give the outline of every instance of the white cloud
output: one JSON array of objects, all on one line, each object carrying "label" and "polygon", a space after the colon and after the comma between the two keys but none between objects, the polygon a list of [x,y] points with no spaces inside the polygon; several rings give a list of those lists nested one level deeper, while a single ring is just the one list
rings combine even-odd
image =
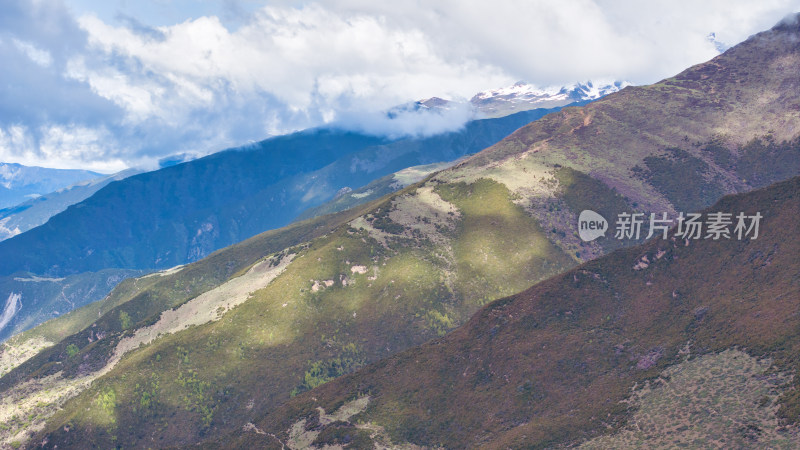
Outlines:
[{"label": "white cloud", "polygon": [[130,82],[129,77],[112,67],[108,67],[97,70],[91,70],[86,67],[85,61],[81,56],[67,61],[65,76],[87,83],[96,94],[111,101],[126,111],[128,119],[133,122],[141,122],[153,116],[161,116],[166,119],[154,100],[164,93],[164,88],[152,82],[134,84]]},{"label": "white cloud", "polygon": [[[657,1],[609,0],[542,1],[500,0],[489,2],[458,0],[421,1],[331,0],[313,3],[297,0],[272,0],[268,6],[243,8],[234,0],[227,0],[226,7],[208,6],[205,16],[194,11],[171,24],[141,22],[155,19],[137,14],[149,6],[160,11],[166,4],[160,0],[140,0],[132,10],[121,0],[97,13],[73,17],[60,0],[54,0],[46,6],[21,0],[7,0],[18,4],[19,17],[0,18],[0,56],[38,63],[27,73],[11,61],[0,77],[0,94],[9,100],[0,105],[0,157],[73,165],[92,163],[109,167],[147,163],[165,155],[186,152],[205,153],[277,134],[331,122],[379,134],[423,134],[459,127],[470,115],[460,110],[423,115],[403,114],[388,122],[381,112],[400,103],[433,96],[459,98],[524,80],[544,87],[588,80],[629,80],[638,84],[654,82],[718,54],[708,35],[714,31],[717,40],[733,45],[754,33],[768,28],[789,12],[800,10],[800,0]],[[70,5],[88,6],[85,0],[66,0]],[[236,11],[234,21],[220,10]]]},{"label": "white cloud", "polygon": [[382,112],[366,113],[361,112],[357,113],[351,112],[340,113],[334,122],[336,126],[375,135],[382,135],[390,137],[415,136],[428,136],[459,129],[469,120],[476,115],[467,102],[451,103],[446,109],[426,109],[416,110],[410,106],[393,109],[390,116]]},{"label": "white cloud", "polygon": [[[787,13],[800,10],[798,0],[767,0],[759,2],[744,0],[687,0],[661,1],[609,0],[540,1],[510,0],[487,2],[457,0],[386,2],[366,0],[332,0],[325,3],[327,7],[345,14],[357,11],[387,17],[387,26],[416,27],[425,31],[432,46],[455,59],[471,59],[501,68],[510,76],[543,85],[593,78],[629,79],[639,84],[653,82],[714,56],[716,50],[705,39],[710,32],[715,32],[720,40],[734,45],[753,33],[769,28]],[[298,3],[285,0],[284,5]]]},{"label": "white cloud", "polygon": [[210,106],[211,92],[245,97],[266,93],[283,103],[292,111],[307,111],[312,108],[341,107],[343,100],[371,109],[385,108],[421,95],[473,92],[486,84],[507,82],[509,78],[496,67],[484,66],[473,60],[454,63],[445,60],[429,44],[422,30],[390,28],[382,18],[364,15],[343,16],[317,5],[300,8],[267,8],[259,11],[252,22],[230,33],[217,18],[204,17],[169,27],[158,28],[165,38],[156,39],[121,28],[109,26],[93,16],[81,17],[80,24],[88,32],[90,44],[108,54],[113,53],[134,59],[141,67],[140,75],[151,73],[164,76],[172,87],[180,87],[176,94],[201,106]]},{"label": "white cloud", "polygon": [[33,62],[43,67],[49,67],[52,63],[52,57],[50,52],[41,49],[29,42],[27,42],[14,38],[13,41],[15,46],[29,58]]},{"label": "white cloud", "polygon": [[[32,130],[25,126],[17,124],[4,129],[0,126],[0,159],[4,162],[19,163],[27,165],[91,170],[108,173],[119,171],[129,166],[128,162],[122,159],[119,150],[114,144],[114,138],[106,129],[93,129],[75,125],[45,125],[36,130]],[[145,164],[150,161],[138,160],[137,165]]]}]

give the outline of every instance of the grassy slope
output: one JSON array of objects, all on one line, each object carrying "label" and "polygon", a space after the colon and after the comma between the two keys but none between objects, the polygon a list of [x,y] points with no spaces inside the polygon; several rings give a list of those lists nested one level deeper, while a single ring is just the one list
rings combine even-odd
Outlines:
[{"label": "grassy slope", "polygon": [[[68,435],[84,437],[87,430],[98,445],[107,445],[115,440],[142,445],[160,445],[192,442],[211,430],[229,430],[238,423],[232,420],[286,401],[293,393],[444,333],[489,300],[518,291],[531,282],[569,268],[574,262],[548,242],[535,222],[510,200],[507,188],[495,182],[485,180],[472,185],[443,186],[441,196],[458,207],[462,216],[447,229],[448,249],[431,243],[429,234],[389,237],[385,247],[364,230],[344,226],[298,250],[294,261],[276,281],[253,294],[253,298],[225,315],[223,319],[170,335],[126,356],[112,371],[71,402],[68,408],[54,417],[50,423],[68,423],[83,431]],[[114,406],[109,410],[91,407],[113,392]],[[332,286],[313,291],[314,281],[332,280]],[[379,208],[373,223],[379,223],[383,213]],[[143,409],[142,398],[155,399]],[[366,268],[365,274],[352,269],[360,265]],[[413,189],[399,195],[414,196]]]},{"label": "grassy slope", "polygon": [[[357,216],[360,210],[352,210],[337,214],[301,222],[279,230],[270,231],[215,253],[200,261],[184,267],[178,272],[163,276],[153,275],[124,281],[104,300],[86,306],[20,334],[9,340],[10,345],[20,344],[30,339],[41,338],[59,344],[37,356],[18,370],[15,375],[24,379],[47,362],[58,361],[68,345],[72,343],[84,348],[88,337],[104,332],[110,337],[108,346],[113,346],[124,331],[119,322],[119,312],[124,311],[132,318],[128,328],[134,329],[152,322],[162,311],[173,308],[233,277],[238,276],[264,256],[307,241],[326,233],[340,224]],[[0,388],[4,388],[15,382],[15,377],[1,379]],[[88,325],[93,325],[100,330],[87,330]]]},{"label": "grassy slope", "polygon": [[[687,350],[692,355],[714,354],[736,346],[756,357],[771,357],[775,365],[768,372],[794,374],[800,370],[800,338],[795,331],[800,327],[800,280],[798,262],[797,218],[800,214],[800,177],[753,193],[726,197],[707,211],[763,213],[758,240],[699,240],[686,245],[682,240],[654,240],[637,247],[623,249],[552,278],[524,292],[487,305],[465,325],[442,338],[401,353],[297,397],[254,423],[256,427],[286,442],[290,426],[302,418],[314,418],[317,406],[333,412],[348,400],[369,394],[371,400],[365,412],[352,418],[350,427],[362,422],[384,427],[395,442],[456,448],[479,443],[494,447],[538,447],[577,442],[623,426],[628,415],[624,403],[634,385],[658,376],[666,368],[685,359]],[[733,408],[742,420],[755,420],[767,413],[755,402],[736,402],[731,393],[709,384],[720,396],[716,405]],[[252,447],[278,444],[272,436],[250,432],[220,438],[227,446]],[[784,389],[778,414],[791,422],[798,420],[798,391]],[[712,424],[699,438],[712,439],[724,427]],[[635,271],[634,266],[646,254],[651,262],[648,268]],[[727,356],[710,370],[725,372]],[[797,444],[798,437],[786,431],[777,434]],[[744,382],[735,372],[730,382]],[[668,429],[672,421],[657,424]],[[653,438],[668,439],[656,431]]]},{"label": "grassy slope", "polygon": [[[87,438],[105,446],[116,441],[144,445],[191,442],[208,435],[240,427],[242,422],[285,401],[290,395],[448,331],[488,301],[516,292],[536,281],[607,250],[601,245],[575,242],[574,221],[584,194],[602,190],[601,206],[611,211],[627,206],[645,211],[672,211],[677,207],[647,179],[645,157],[666,155],[666,149],[714,136],[731,155],[725,167],[741,168],[739,141],[747,143],[769,131],[759,124],[767,120],[792,126],[800,121],[792,107],[798,92],[789,88],[798,75],[781,67],[797,67],[795,46],[763,47],[764,35],[684,74],[725,63],[729,67],[718,76],[713,73],[689,94],[680,76],[651,87],[629,89],[582,109],[566,109],[518,131],[508,139],[461,164],[351,215],[364,216],[291,251],[298,254],[283,274],[221,320],[157,339],[153,344],[128,354],[113,370],[72,401],[48,423],[47,433],[69,423],[75,432],[57,439]],[[205,290],[232,275],[225,268],[229,261],[249,267],[226,249],[189,279],[183,271],[162,281],[172,290],[143,289],[135,309],[122,306],[105,314],[87,334],[105,331],[107,338],[87,345],[87,335],[74,335],[0,380],[0,389],[8,389],[27,379],[60,370],[69,378],[102,366],[109,358],[122,331],[120,312],[125,311],[133,322],[127,333],[157,320],[159,312],[187,300],[203,288],[181,295],[177,280],[202,282]],[[736,108],[719,108],[713,95],[725,89],[741,89]],[[695,146],[686,150],[716,172],[720,166],[712,153]],[[720,174],[727,190],[750,188],[731,170]],[[250,263],[282,249],[279,244],[266,248],[253,247]],[[786,97],[786,101],[764,109],[757,99]],[[796,149],[790,145],[782,147],[784,161],[794,161]],[[65,353],[70,342],[81,348],[77,361]],[[711,93],[707,105],[700,104],[701,91]],[[729,125],[746,117],[743,129]],[[734,131],[720,137],[723,124]],[[205,269],[225,276],[204,276]],[[775,133],[776,143],[790,137]],[[632,170],[637,165],[643,168],[640,177]],[[731,88],[730,77],[740,80]]]},{"label": "grassy slope", "polygon": [[776,414],[779,407],[779,393],[784,390],[790,374],[775,371],[770,358],[755,358],[740,350],[730,349],[722,352],[693,357],[669,367],[651,382],[646,382],[632,393],[629,405],[635,410],[624,427],[619,431],[587,441],[580,447],[587,449],[620,449],[680,447],[769,448],[797,448],[798,434],[782,426]]}]

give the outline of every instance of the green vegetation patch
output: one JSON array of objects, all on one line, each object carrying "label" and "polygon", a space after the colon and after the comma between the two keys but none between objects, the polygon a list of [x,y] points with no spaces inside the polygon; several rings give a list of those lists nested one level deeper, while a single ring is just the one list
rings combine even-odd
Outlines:
[{"label": "green vegetation patch", "polygon": [[96,416],[100,417],[100,423],[107,425],[114,425],[116,422],[116,413],[117,399],[116,392],[111,388],[105,388],[100,390],[94,401],[94,406],[96,406]]},{"label": "green vegetation patch", "polygon": [[355,345],[351,343],[345,346],[341,354],[337,357],[313,362],[310,367],[305,373],[303,378],[303,382],[294,389],[290,395],[293,397],[298,394],[312,389],[338,377],[355,371],[365,365],[365,361]]},{"label": "green vegetation patch", "polygon": [[80,352],[79,348],[74,344],[69,344],[66,349],[67,356],[70,358],[74,356]]},{"label": "green vegetation patch", "polygon": [[591,210],[597,212],[611,222],[605,238],[598,241],[605,250],[609,251],[633,243],[613,239],[613,222],[620,212],[630,212],[635,209],[624,196],[601,181],[582,172],[569,167],[557,167],[554,174],[559,186],[559,195],[576,216],[583,210]]},{"label": "green vegetation patch", "polygon": [[504,185],[492,180],[482,178],[471,184],[459,183],[439,185],[435,190],[444,200],[456,205],[463,215],[458,225],[453,246],[457,290],[468,303],[481,305],[497,298],[515,293],[537,281],[575,265],[572,259],[551,243],[537,221],[525,213],[523,208],[513,203],[510,192]]},{"label": "green vegetation patch", "polygon": [[750,185],[754,187],[762,187],[791,177],[800,174],[800,138],[779,143],[769,134],[765,137],[753,139],[740,149],[740,156],[736,164],[737,174]]}]

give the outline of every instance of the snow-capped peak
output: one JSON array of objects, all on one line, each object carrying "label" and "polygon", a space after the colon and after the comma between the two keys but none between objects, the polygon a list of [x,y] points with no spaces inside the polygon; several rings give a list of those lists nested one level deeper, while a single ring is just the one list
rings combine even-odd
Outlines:
[{"label": "snow-capped peak", "polygon": [[580,92],[583,100],[594,100],[622,89],[632,84],[626,81],[618,81],[602,84],[588,81],[585,83],[576,83],[573,87],[573,92]]},{"label": "snow-capped peak", "polygon": [[519,81],[512,86],[480,92],[473,97],[473,102],[485,99],[502,97],[501,98],[515,99],[522,101],[538,98],[554,100],[566,98],[568,96],[573,98],[579,96],[581,100],[592,100],[617,91],[632,84],[626,81],[617,81],[609,83],[593,83],[591,80],[584,83],[576,83],[566,86],[557,86],[539,87],[535,85],[521,81]]},{"label": "snow-capped peak", "polygon": [[632,84],[626,81],[602,82],[594,82],[590,81],[564,86],[556,86],[540,87],[526,82],[520,81],[511,86],[481,92],[475,95],[470,101],[475,108],[489,116],[498,116],[536,108],[549,108],[562,106],[579,101],[594,100],[614,92],[618,91]]},{"label": "snow-capped peak", "polygon": [[511,86],[490,90],[480,92],[473,97],[473,101],[477,99],[478,100],[499,97],[516,97],[523,98],[538,97],[558,95],[563,88],[559,87],[540,88],[534,85],[521,81],[518,82]]}]

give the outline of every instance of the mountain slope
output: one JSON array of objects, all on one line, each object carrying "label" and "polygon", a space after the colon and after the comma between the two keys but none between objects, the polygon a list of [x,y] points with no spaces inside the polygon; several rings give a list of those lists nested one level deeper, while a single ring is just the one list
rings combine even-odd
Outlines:
[{"label": "mountain slope", "polygon": [[[705,212],[763,214],[757,239],[685,240],[671,236],[669,240],[658,239],[594,260],[515,295],[487,305],[462,327],[437,340],[406,351],[295,398],[242,432],[217,440],[225,446],[260,448],[306,435],[319,443],[342,444],[345,436],[363,441],[382,427],[394,443],[456,448],[479,444],[494,448],[519,447],[537,448],[573,444],[605,432],[615,438],[588,442],[601,448],[652,445],[654,441],[637,441],[643,435],[674,445],[683,442],[698,446],[715,441],[727,447],[798,446],[800,437],[796,430],[776,430],[779,416],[792,422],[798,419],[797,380],[784,385],[800,368],[800,336],[795,332],[800,326],[800,268],[797,218],[800,214],[800,177],[765,189],[724,199]],[[671,416],[666,404],[651,406],[648,427],[614,435],[629,416],[624,403],[632,388],[662,374],[662,390],[681,386],[697,390],[698,381],[716,395],[712,406],[721,417],[702,432],[692,433],[682,416]],[[363,412],[348,420],[321,422],[318,408],[331,412],[361,396],[369,396],[360,407]],[[752,378],[750,388],[759,387],[761,393],[744,402],[739,392],[721,390],[725,383],[738,383],[743,374]],[[726,428],[725,420],[734,417],[749,425],[749,429]],[[704,395],[690,390],[683,398],[701,407]],[[756,382],[769,377],[776,385],[762,389]],[[764,410],[762,395],[780,407]],[[761,369],[747,368],[751,358],[762,360]],[[651,263],[642,269],[637,263],[646,259]],[[722,386],[713,388],[710,380],[717,380]],[[690,370],[691,365],[702,364],[706,367]]]},{"label": "mountain slope", "polygon": [[84,170],[54,169],[10,163],[0,163],[0,208],[10,207],[36,196],[49,193],[76,183],[102,177],[103,175],[98,173]]},{"label": "mountain slope", "polygon": [[463,130],[420,139],[412,138],[395,141],[335,130],[314,130],[269,139],[249,148],[225,151],[185,163],[134,176],[105,187],[90,198],[55,216],[45,225],[0,243],[0,253],[20,255],[16,258],[0,260],[0,274],[5,275],[22,270],[38,274],[57,275],[109,268],[145,269],[164,268],[197,260],[214,250],[245,239],[263,231],[286,225],[306,208],[316,206],[332,198],[339,189],[352,184],[358,187],[380,177],[414,165],[451,160],[478,151],[499,140],[517,128],[550,112],[539,110],[503,118],[472,121]]},{"label": "mountain slope", "polygon": [[[684,73],[720,66],[737,75],[699,77],[691,91],[671,80],[647,87],[630,87],[586,107],[565,109],[526,126],[494,146],[450,168],[355,211],[331,219],[329,232],[298,245],[289,243],[282,249],[252,249],[259,258],[246,262],[235,255],[248,244],[217,252],[214,266],[201,261],[160,280],[170,291],[143,287],[136,302],[121,302],[96,321],[22,363],[0,379],[6,417],[36,417],[33,424],[11,419],[0,436],[6,441],[48,437],[50,446],[79,439],[104,447],[123,443],[127,446],[163,446],[195,443],[209,435],[234,432],[298,394],[371,363],[444,334],[464,322],[482,306],[603,253],[637,242],[610,238],[584,243],[574,229],[579,211],[589,208],[611,219],[621,212],[667,213],[710,205],[718,194],[749,189],[770,179],[798,172],[798,128],[796,81],[800,64],[796,43],[800,30],[779,27],[756,36],[714,60]],[[224,261],[243,268],[222,278],[203,274]],[[740,91],[721,108],[715,94],[725,90]],[[746,126],[720,137],[719,127],[744,120]],[[211,283],[187,293],[182,290],[210,277]],[[767,120],[785,125],[770,136]],[[763,98],[783,99],[764,109]],[[687,124],[681,110],[694,121]],[[25,337],[36,338],[36,328]],[[761,176],[742,179],[744,173]]]},{"label": "mountain slope", "polygon": [[[0,298],[20,294],[23,307],[0,329],[0,340],[58,314],[103,298],[113,285],[106,286],[105,281],[123,279],[139,270],[163,269],[200,259],[217,248],[233,244],[268,229],[277,228],[297,219],[303,211],[329,200],[341,189],[361,186],[384,175],[419,164],[453,160],[498,141],[515,129],[546,114],[549,110],[538,109],[502,118],[468,122],[462,130],[423,138],[387,139],[336,130],[313,130],[267,140],[252,147],[226,151],[152,172],[132,176],[107,185],[85,200],[70,207],[41,226],[0,243],[0,255],[16,255],[0,261]],[[77,303],[62,302],[60,289],[69,290],[74,278],[98,280]],[[38,285],[14,283],[16,278],[29,278],[33,276],[68,280],[52,282],[46,291]],[[350,198],[350,205],[362,203],[374,197]],[[19,215],[40,212],[35,204]],[[65,199],[59,194],[52,201]],[[63,194],[71,198],[72,190]]]}]

